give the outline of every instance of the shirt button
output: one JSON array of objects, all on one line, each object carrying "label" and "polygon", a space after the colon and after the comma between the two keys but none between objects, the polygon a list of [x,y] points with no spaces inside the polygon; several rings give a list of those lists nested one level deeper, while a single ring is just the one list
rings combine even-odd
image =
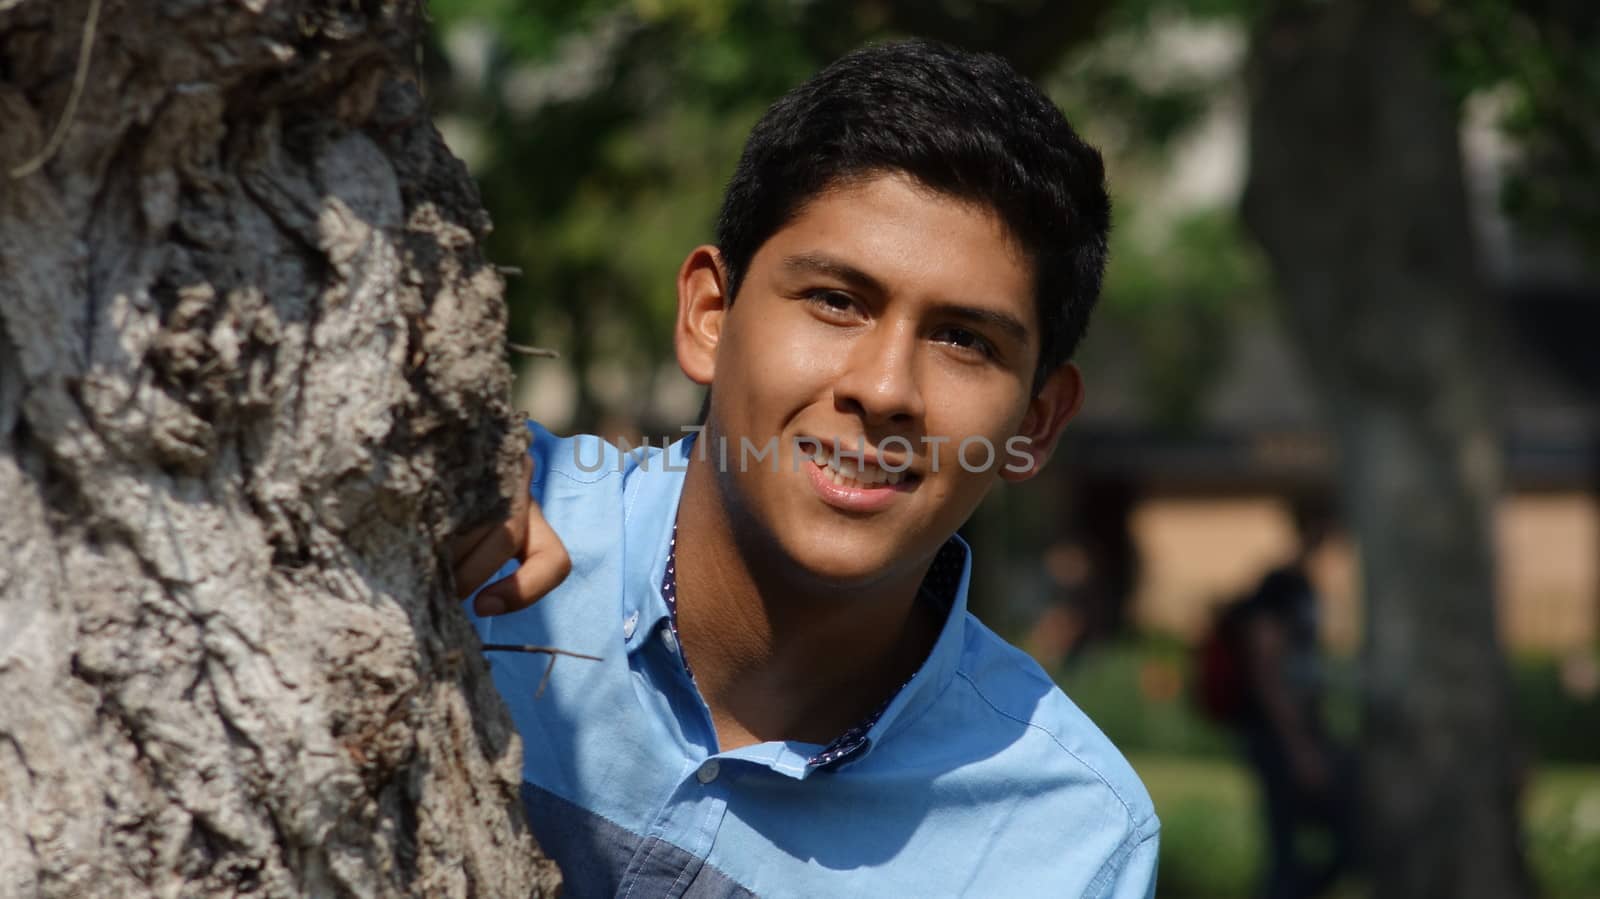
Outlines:
[{"label": "shirt button", "polygon": [[717,778],[720,772],[720,767],[719,762],[715,759],[709,759],[697,770],[696,775],[697,780],[703,784],[709,784]]},{"label": "shirt button", "polygon": [[660,633],[662,643],[670,653],[676,654],[678,650],[678,642],[670,627],[663,627]]},{"label": "shirt button", "polygon": [[639,615],[636,610],[626,618],[623,623],[623,632],[625,640],[631,639],[635,632],[637,626]]}]

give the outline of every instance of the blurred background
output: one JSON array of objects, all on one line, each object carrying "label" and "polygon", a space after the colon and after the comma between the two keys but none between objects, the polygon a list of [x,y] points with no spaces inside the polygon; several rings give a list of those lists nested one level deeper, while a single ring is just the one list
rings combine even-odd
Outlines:
[{"label": "blurred background", "polygon": [[[1027,487],[999,489],[964,531],[976,548],[975,612],[1038,658],[1135,763],[1164,821],[1160,896],[1256,896],[1287,848],[1262,813],[1275,786],[1239,721],[1204,701],[1224,611],[1261,596],[1263,576],[1282,565],[1304,575],[1316,624],[1276,659],[1314,663],[1315,676],[1296,687],[1302,725],[1359,763],[1360,775],[1324,777],[1323,788],[1357,797],[1351,825],[1365,862],[1331,876],[1334,896],[1600,896],[1600,348],[1600,5],[1585,0],[1273,1],[1259,0],[432,0],[426,87],[445,138],[476,175],[495,224],[490,255],[507,270],[512,341],[558,350],[560,359],[523,359],[517,397],[522,409],[555,430],[657,442],[695,420],[701,395],[678,371],[669,350],[677,267],[690,247],[709,239],[720,194],[748,130],[769,102],[845,51],[875,39],[918,34],[1001,54],[1040,83],[1107,160],[1116,221],[1106,290],[1080,355],[1089,397],[1050,470]],[[1341,511],[1329,538],[1299,551],[1289,500],[1317,494]],[[1338,854],[1314,820],[1289,835],[1311,860]]]}]

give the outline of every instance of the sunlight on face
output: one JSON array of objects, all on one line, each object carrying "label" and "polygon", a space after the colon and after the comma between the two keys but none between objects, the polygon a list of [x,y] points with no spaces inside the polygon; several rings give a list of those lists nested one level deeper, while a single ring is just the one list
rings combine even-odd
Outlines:
[{"label": "sunlight on face", "polygon": [[[1039,350],[1031,267],[994,212],[930,190],[903,175],[886,175],[840,185],[816,198],[756,252],[737,299],[726,313],[716,350],[708,433],[737,452],[742,440],[759,447],[777,437],[781,460],[743,465],[734,457],[718,477],[730,505],[801,568],[832,583],[859,585],[916,569],[968,518],[1007,461],[1003,449],[1029,413],[1032,373]],[[829,453],[836,448],[864,447],[865,461]],[[820,449],[794,458],[797,441]],[[986,466],[984,445],[997,451]]]}]

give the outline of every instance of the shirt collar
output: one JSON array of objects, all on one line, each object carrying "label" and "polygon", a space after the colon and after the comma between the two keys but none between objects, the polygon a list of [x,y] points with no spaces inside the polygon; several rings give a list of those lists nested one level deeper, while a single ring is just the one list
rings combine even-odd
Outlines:
[{"label": "shirt collar", "polygon": [[[627,651],[631,656],[665,624],[675,626],[675,618],[662,594],[668,565],[672,563],[676,515],[695,434],[664,448],[643,448],[628,455],[624,462],[624,559],[626,586],[623,607]],[[801,777],[816,769],[835,768],[861,760],[902,724],[908,724],[930,707],[954,677],[966,638],[967,597],[971,573],[971,547],[955,534],[940,549],[923,583],[920,601],[931,601],[947,613],[934,645],[921,667],[882,707],[811,757]]]},{"label": "shirt collar", "polygon": [[959,535],[952,535],[938,552],[923,585],[924,591],[939,591],[924,597],[948,607],[943,625],[927,658],[908,682],[892,697],[863,734],[841,745],[838,739],[817,760],[823,766],[840,766],[860,761],[897,730],[912,723],[933,705],[954,678],[966,639],[967,599],[971,573],[971,550]]},{"label": "shirt collar", "polygon": [[671,541],[691,450],[695,444],[695,434],[691,435],[663,449],[643,447],[628,454],[624,460],[624,535],[623,558],[625,586],[623,600],[624,632],[633,629],[626,639],[627,652],[631,655],[656,633],[669,614],[659,589],[671,556]]}]

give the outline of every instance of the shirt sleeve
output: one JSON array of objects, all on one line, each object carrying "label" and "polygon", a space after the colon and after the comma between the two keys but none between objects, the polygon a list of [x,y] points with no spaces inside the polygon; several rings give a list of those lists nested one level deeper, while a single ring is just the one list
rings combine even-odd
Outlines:
[{"label": "shirt sleeve", "polygon": [[1153,899],[1155,893],[1159,844],[1159,831],[1153,831],[1141,839],[1123,859],[1109,886],[1108,891],[1103,894],[1107,899]]}]

